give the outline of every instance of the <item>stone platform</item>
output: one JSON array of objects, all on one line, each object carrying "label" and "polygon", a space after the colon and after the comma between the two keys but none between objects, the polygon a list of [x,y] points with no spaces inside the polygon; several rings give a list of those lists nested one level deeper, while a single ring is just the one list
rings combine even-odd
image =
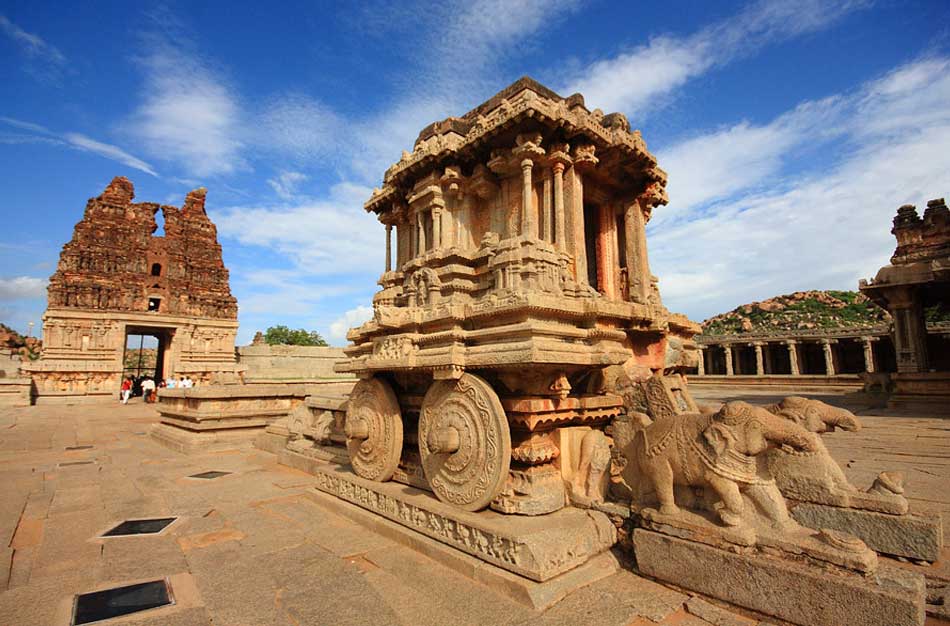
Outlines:
[{"label": "stone platform", "polygon": [[21,378],[0,378],[0,406],[6,407],[27,406],[31,403],[32,384],[31,379],[25,377]]},{"label": "stone platform", "polygon": [[617,539],[616,528],[604,513],[569,507],[548,515],[531,517],[501,514],[488,510],[471,513],[443,503],[427,492],[395,482],[379,483],[366,480],[354,474],[350,469],[287,450],[278,456],[281,463],[313,474],[318,490],[360,507],[495,566],[537,582],[544,582],[580,566],[612,547]]},{"label": "stone platform", "polygon": [[251,446],[267,425],[284,416],[303,401],[308,392],[305,386],[294,384],[271,384],[267,385],[234,385],[206,386],[187,389],[160,389],[157,409],[161,415],[161,423],[152,429],[151,434],[156,441],[179,452],[189,453],[198,450],[220,450]]}]

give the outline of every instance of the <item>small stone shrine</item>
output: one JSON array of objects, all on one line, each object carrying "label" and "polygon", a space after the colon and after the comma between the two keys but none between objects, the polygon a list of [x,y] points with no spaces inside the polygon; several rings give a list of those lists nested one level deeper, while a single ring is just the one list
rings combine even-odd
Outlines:
[{"label": "small stone shrine", "polygon": [[[44,317],[42,358],[21,368],[33,379],[37,402],[72,402],[117,394],[121,384],[125,348],[129,334],[155,336],[158,341],[155,377],[188,376],[198,382],[236,380],[239,368],[233,351],[237,329],[237,303],[230,290],[215,227],[205,212],[205,188],[188,193],[183,208],[147,203],[133,203],[134,187],[127,178],[116,177],[100,196],[89,200],[82,220],[76,225],[72,240],[65,244],[48,289],[48,307]],[[164,236],[155,236],[158,210],[164,217]]]},{"label": "small stone shrine", "polygon": [[[885,473],[865,492],[845,481],[817,434],[836,427],[858,429],[855,417],[793,398],[769,408],[731,401],[720,407],[697,407],[681,372],[697,365],[696,324],[665,309],[649,267],[645,226],[655,208],[666,203],[666,175],[622,114],[588,110],[580,94],[564,98],[525,77],[464,116],[431,124],[386,175],[365,206],[386,226],[385,271],[374,299],[374,318],[348,334],[347,359],[336,368],[360,377],[348,399],[313,397],[270,426],[259,445],[279,452],[281,462],[313,473],[319,490],[376,514],[379,528],[392,524],[454,548],[537,585],[582,586],[609,572],[603,565],[615,543],[634,553],[638,572],[797,624],[921,625],[924,618],[924,577],[880,562],[876,550],[928,559],[942,546],[939,521],[910,516],[900,477]],[[867,542],[832,525],[811,529],[789,512],[792,504],[812,507],[802,520],[825,516],[838,523],[851,512],[870,525]],[[912,533],[923,526],[921,541],[888,542],[887,532]]]}]

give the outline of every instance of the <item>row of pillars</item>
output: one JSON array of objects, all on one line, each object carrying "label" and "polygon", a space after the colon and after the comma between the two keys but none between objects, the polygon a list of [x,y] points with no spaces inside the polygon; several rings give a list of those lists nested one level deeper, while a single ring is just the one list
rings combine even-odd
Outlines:
[{"label": "row of pillars", "polygon": [[[830,376],[836,375],[836,370],[833,349],[833,345],[838,341],[834,339],[821,339],[825,365],[825,375]],[[781,342],[787,347],[791,373],[792,377],[801,375],[798,348],[799,340],[785,340]],[[865,371],[872,372],[876,370],[872,343],[878,339],[874,337],[861,337],[863,344]],[[763,348],[766,344],[762,342],[751,342],[755,352],[756,375],[761,376],[765,375],[765,369]],[[726,376],[734,376],[735,368],[735,357],[732,344],[722,344],[725,357]],[[701,352],[698,364],[698,375],[705,375],[705,350],[714,347],[713,345],[698,346]]]},{"label": "row of pillars", "polygon": [[[536,159],[526,158],[520,162],[522,181],[521,236],[539,238],[555,245],[558,250],[573,253],[578,282],[587,284],[587,269],[583,193],[583,184],[576,169],[571,174],[576,177],[576,192],[581,196],[572,202],[573,243],[568,246],[567,221],[565,202],[565,172],[570,157],[547,159],[551,164],[542,186],[540,213],[540,232],[534,205],[533,177]],[[647,220],[641,198],[626,201],[623,214],[624,242],[623,259],[626,270],[626,286],[630,301],[647,304],[649,300],[651,282],[645,230]],[[462,245],[469,240],[465,230],[468,217],[458,218],[440,202],[426,211],[410,211],[409,258],[418,256],[427,250],[427,216],[431,220],[432,248],[453,244]],[[597,247],[598,288],[609,297],[616,297],[615,285],[620,271],[616,223],[613,206],[606,204],[600,207]],[[392,224],[386,223],[385,272],[393,271]],[[465,192],[461,210],[462,216],[469,216],[472,209],[473,194]],[[449,217],[443,229],[443,216]],[[403,258],[400,251],[396,257]]]}]

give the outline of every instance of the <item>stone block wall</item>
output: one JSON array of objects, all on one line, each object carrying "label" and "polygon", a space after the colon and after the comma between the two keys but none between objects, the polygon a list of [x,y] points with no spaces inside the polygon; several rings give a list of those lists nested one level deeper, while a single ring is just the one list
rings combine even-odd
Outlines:
[{"label": "stone block wall", "polygon": [[237,348],[239,363],[247,368],[244,374],[245,383],[294,382],[313,382],[344,381],[354,379],[351,375],[339,374],[334,371],[334,363],[346,358],[342,348],[306,346],[255,344]]}]

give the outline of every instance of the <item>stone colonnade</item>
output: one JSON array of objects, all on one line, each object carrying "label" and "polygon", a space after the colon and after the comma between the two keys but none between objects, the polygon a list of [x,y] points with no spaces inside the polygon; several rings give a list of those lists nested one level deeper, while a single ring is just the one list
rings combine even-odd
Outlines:
[{"label": "stone colonnade", "polygon": [[717,342],[714,337],[700,338],[699,347],[701,354],[696,375],[751,375],[758,376],[781,375],[799,376],[806,375],[820,375],[831,376],[864,372],[874,372],[882,369],[873,345],[883,337],[877,334],[828,337],[794,337],[743,338],[733,337]]}]

